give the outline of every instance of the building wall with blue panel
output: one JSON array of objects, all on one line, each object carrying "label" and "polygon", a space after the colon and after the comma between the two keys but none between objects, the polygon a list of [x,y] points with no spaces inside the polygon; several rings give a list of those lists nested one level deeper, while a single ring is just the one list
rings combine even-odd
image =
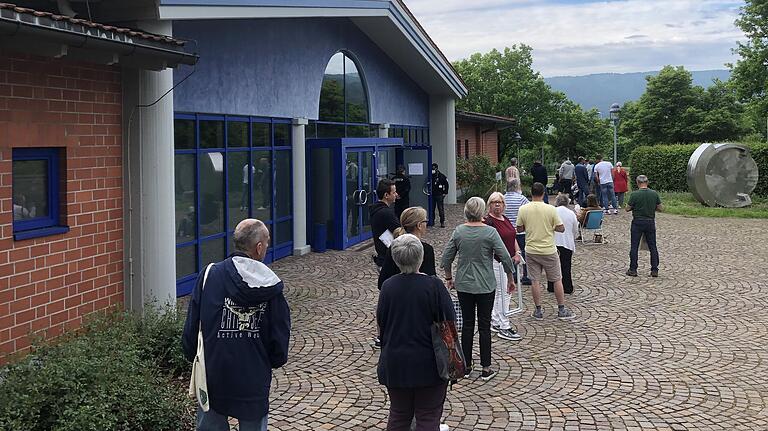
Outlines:
[{"label": "building wall with blue panel", "polygon": [[[370,108],[370,123],[385,123],[424,126],[429,126],[429,96],[394,62],[353,23],[346,18],[246,19],[240,20],[182,21],[174,22],[174,36],[196,41],[200,58],[195,72],[174,93],[175,111],[180,112],[195,112],[289,118],[318,119],[318,104],[324,72],[329,61],[336,52],[343,51],[355,59],[367,85]],[[189,74],[189,69],[175,70],[175,78],[177,82]]]}]

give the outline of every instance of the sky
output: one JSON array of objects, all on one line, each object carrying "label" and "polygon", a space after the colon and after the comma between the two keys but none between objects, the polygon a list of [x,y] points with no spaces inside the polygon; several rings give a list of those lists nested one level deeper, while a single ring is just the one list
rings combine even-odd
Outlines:
[{"label": "sky", "polygon": [[451,61],[462,59],[476,52],[483,52],[523,43],[533,47],[534,68],[545,77],[610,72],[640,72],[658,70],[665,65],[682,65],[689,70],[725,69],[725,64],[737,60],[731,51],[744,36],[734,23],[744,0],[444,0],[405,0],[406,4],[439,47]]}]

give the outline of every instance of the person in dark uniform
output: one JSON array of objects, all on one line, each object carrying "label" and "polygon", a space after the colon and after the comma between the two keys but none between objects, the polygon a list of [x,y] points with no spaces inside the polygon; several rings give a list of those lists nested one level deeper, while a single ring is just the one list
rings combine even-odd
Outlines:
[{"label": "person in dark uniform", "polygon": [[393,176],[392,180],[395,184],[398,196],[394,207],[395,215],[399,218],[402,213],[405,209],[410,207],[409,194],[411,187],[410,178],[406,175],[404,166],[398,165],[396,174]]},{"label": "person in dark uniform", "polygon": [[435,206],[438,209],[440,218],[440,224],[444,229],[445,225],[444,198],[449,189],[449,184],[445,175],[439,171],[438,163],[432,163],[432,180],[431,189],[433,201],[430,210],[430,218],[434,224],[435,220]]}]

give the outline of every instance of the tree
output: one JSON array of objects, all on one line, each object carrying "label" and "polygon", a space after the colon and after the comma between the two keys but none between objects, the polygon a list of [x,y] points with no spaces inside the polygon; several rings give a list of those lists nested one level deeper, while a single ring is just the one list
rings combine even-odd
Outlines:
[{"label": "tree", "polygon": [[733,87],[739,100],[746,103],[745,112],[745,125],[764,136],[768,136],[766,129],[766,117],[768,117],[768,69],[766,65],[768,61],[768,3],[763,0],[745,0],[745,4],[741,9],[740,17],[734,22],[745,34],[746,42],[737,42],[737,47],[734,51],[738,54],[740,58],[735,65],[729,64],[732,72],[730,83]]},{"label": "tree", "polygon": [[567,100],[564,95],[552,91],[538,72],[532,70],[532,48],[526,45],[514,45],[500,52],[495,49],[485,54],[475,53],[468,58],[455,62],[454,66],[469,88],[468,96],[458,102],[457,109],[515,118],[518,123],[514,130],[509,129],[500,134],[500,145],[505,149],[504,158],[510,157],[511,146],[511,137],[516,131],[522,135],[525,146],[538,148],[546,142],[545,132],[556,115],[558,106]]},{"label": "tree", "polygon": [[611,126],[605,120],[601,119],[597,110],[583,111],[581,107],[570,100],[566,100],[560,107],[558,114],[554,121],[556,125],[555,130],[550,137],[550,144],[554,151],[557,159],[569,158],[573,159],[581,155],[588,156],[593,156],[598,153],[605,152],[612,142]]},{"label": "tree", "polygon": [[647,76],[647,90],[636,103],[627,103],[622,111],[621,135],[629,136],[634,145],[652,145],[666,143],[687,143],[733,139],[741,137],[745,132],[742,116],[743,109],[736,99],[736,95],[732,87],[725,83],[717,81],[708,89],[692,85],[692,75],[681,66],[676,67],[665,66],[657,76]]}]

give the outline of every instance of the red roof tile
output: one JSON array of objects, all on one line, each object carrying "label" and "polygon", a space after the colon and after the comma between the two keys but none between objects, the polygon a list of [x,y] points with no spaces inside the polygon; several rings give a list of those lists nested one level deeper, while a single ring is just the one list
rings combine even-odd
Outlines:
[{"label": "red roof tile", "polygon": [[160,43],[164,43],[180,47],[185,45],[185,41],[179,40],[168,36],[155,34],[133,29],[102,24],[83,19],[74,18],[43,11],[17,6],[11,3],[4,3],[0,2],[0,9],[11,10],[17,13],[38,17],[48,18],[54,21],[66,21],[71,23],[99,29],[108,32],[123,34],[143,39]]}]

